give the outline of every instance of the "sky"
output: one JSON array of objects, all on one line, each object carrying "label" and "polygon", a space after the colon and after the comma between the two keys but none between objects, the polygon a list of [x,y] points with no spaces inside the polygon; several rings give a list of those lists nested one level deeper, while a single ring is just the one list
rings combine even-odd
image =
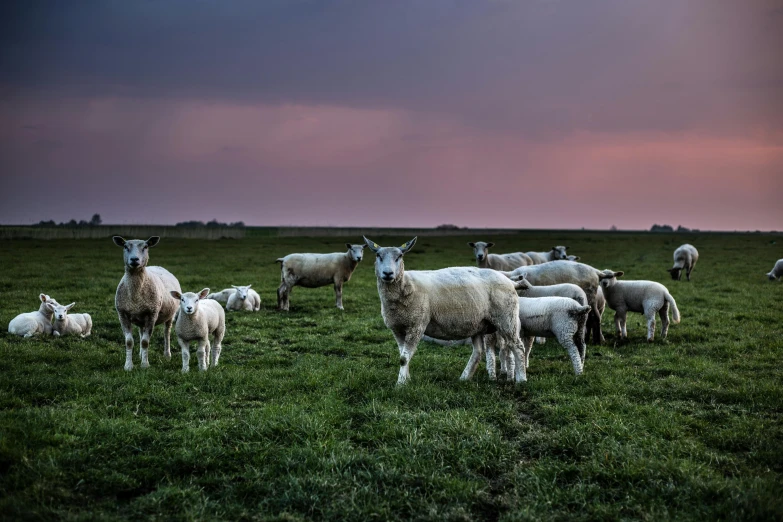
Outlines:
[{"label": "sky", "polygon": [[190,220],[244,221],[248,225],[431,227],[446,223],[471,227],[530,228],[647,229],[655,223],[709,230],[783,230],[783,0],[377,0],[141,0],[19,1],[0,2],[0,224],[27,224],[102,216],[104,223],[170,224]]}]

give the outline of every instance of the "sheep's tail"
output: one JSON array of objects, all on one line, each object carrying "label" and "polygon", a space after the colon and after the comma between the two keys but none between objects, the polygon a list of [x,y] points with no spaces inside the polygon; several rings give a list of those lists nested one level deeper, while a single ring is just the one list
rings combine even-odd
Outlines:
[{"label": "sheep's tail", "polygon": [[672,320],[673,324],[679,324],[681,319],[681,315],[674,299],[671,294],[667,293],[665,299],[669,304],[672,309]]},{"label": "sheep's tail", "polygon": [[573,316],[574,317],[578,317],[584,315],[586,315],[591,310],[591,306],[587,305],[582,305],[584,306],[579,306],[575,308],[568,310],[569,315]]}]

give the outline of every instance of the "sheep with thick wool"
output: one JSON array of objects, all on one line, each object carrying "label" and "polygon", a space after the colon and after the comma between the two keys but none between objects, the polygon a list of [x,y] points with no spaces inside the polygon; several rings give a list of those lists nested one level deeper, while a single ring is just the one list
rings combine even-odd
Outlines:
[{"label": "sheep with thick wool", "polygon": [[670,269],[666,270],[670,273],[672,280],[681,280],[682,272],[684,269],[686,272],[686,277],[687,281],[690,281],[690,276],[693,269],[699,258],[699,254],[697,250],[693,245],[687,244],[683,244],[675,250],[673,255],[674,261],[674,266]]},{"label": "sheep with thick wool", "polygon": [[57,305],[57,301],[42,292],[39,296],[41,303],[37,311],[19,314],[9,322],[8,333],[28,338],[38,335],[48,335],[52,334],[52,310],[46,305],[51,304]]},{"label": "sheep with thick wool", "polygon": [[65,306],[57,304],[47,303],[47,307],[53,312],[52,325],[52,332],[53,336],[78,335],[83,338],[90,336],[93,322],[90,315],[86,313],[69,314],[70,309],[74,307],[76,303],[75,302]]},{"label": "sheep with thick wool", "polygon": [[[192,292],[181,293],[177,291],[171,291],[170,295],[179,303],[175,329],[177,337],[182,353],[182,372],[189,372],[190,350],[190,342],[197,341],[197,350],[198,366],[201,371],[207,371],[207,366],[216,367],[218,363],[222,348],[222,343],[225,333],[225,313],[222,306],[217,301],[207,298],[210,288],[206,288],[197,294]],[[212,339],[211,345],[209,339],[210,335]]]},{"label": "sheep with thick wool", "polygon": [[494,246],[494,242],[469,242],[468,245],[473,249],[478,268],[487,268],[495,270],[510,271],[522,266],[528,266],[534,264],[532,259],[524,253],[519,252],[504,254],[490,254],[488,249]]},{"label": "sheep with thick wool", "polygon": [[[497,336],[511,351],[517,362],[515,376],[516,382],[526,382],[526,376],[518,322],[518,300],[515,284],[498,272],[470,267],[456,267],[437,270],[405,270],[403,257],[415,245],[416,237],[399,247],[383,247],[364,237],[367,246],[376,254],[375,270],[384,323],[392,332],[398,345],[400,356],[400,367],[397,384],[405,384],[409,378],[409,364],[423,335],[446,340],[456,340],[470,337],[473,345],[473,352],[461,376],[462,380],[469,379],[474,373],[484,350],[484,335],[495,332]],[[487,366],[491,378],[495,377],[494,349],[486,349]]]},{"label": "sheep with thick wool", "polygon": [[615,311],[615,327],[622,338],[627,338],[626,321],[627,312],[642,313],[647,320],[648,333],[646,338],[649,342],[653,341],[655,330],[655,316],[657,312],[660,316],[662,324],[661,336],[664,340],[668,334],[669,320],[668,313],[670,306],[672,310],[672,323],[679,324],[681,317],[675,301],[665,286],[657,282],[641,280],[635,281],[620,281],[616,278],[623,276],[624,272],[615,272],[611,270],[604,270],[599,277],[603,292],[608,306]]}]

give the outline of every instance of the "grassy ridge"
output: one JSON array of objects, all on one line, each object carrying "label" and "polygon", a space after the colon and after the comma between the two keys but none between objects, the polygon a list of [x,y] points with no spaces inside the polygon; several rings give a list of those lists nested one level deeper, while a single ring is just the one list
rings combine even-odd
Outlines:
[{"label": "grassy ridge", "polygon": [[[344,313],[335,309],[332,288],[293,290],[290,314],[273,311],[280,270],[273,260],[292,251],[342,251],[345,240],[334,238],[249,238],[233,241],[165,240],[151,251],[151,262],[172,270],[186,291],[253,283],[263,299],[260,313],[229,313],[220,368],[182,375],[178,350],[170,362],[162,358],[162,328],[155,329],[148,370],[124,371],[123,337],[113,306],[114,291],[122,273],[121,251],[108,240],[0,242],[0,321],[5,326],[15,314],[37,308],[36,295],[42,291],[93,315],[94,334],[86,340],[46,338],[26,340],[0,333],[0,518],[130,519],[156,517],[171,519],[401,519],[476,520],[636,518],[645,519],[782,519],[780,487],[783,480],[780,285],[763,277],[783,252],[781,238],[767,235],[690,235],[539,233],[495,238],[497,251],[542,249],[565,243],[589,265],[626,271],[626,278],[659,280],[671,290],[683,315],[683,323],[671,327],[668,340],[646,344],[643,316],[628,315],[629,342],[615,342],[610,309],[604,316],[607,344],[589,347],[584,376],[576,380],[564,350],[552,341],[534,347],[526,386],[489,382],[483,367],[468,384],[457,381],[469,355],[470,347],[441,348],[423,342],[411,364],[412,383],[397,389],[398,352],[392,336],[383,324],[369,255],[344,289]],[[473,264],[466,241],[491,238],[424,238],[405,259],[408,270]],[[685,241],[695,244],[702,255],[691,283],[667,281],[672,250]],[[400,244],[409,237],[381,240],[381,244]]]}]

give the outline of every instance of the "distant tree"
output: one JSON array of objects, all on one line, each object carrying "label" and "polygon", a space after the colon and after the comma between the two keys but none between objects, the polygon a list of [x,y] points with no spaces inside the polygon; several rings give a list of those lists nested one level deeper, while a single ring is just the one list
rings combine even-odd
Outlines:
[{"label": "distant tree", "polygon": [[229,226],[234,227],[244,228],[245,226],[244,222],[242,221],[238,221],[230,224]]},{"label": "distant tree", "polygon": [[92,217],[89,223],[92,226],[98,226],[102,224],[102,220],[100,214],[95,213]]},{"label": "distant tree", "polygon": [[668,225],[662,225],[654,224],[651,228],[651,232],[673,232],[674,230],[672,226]]},{"label": "distant tree", "polygon": [[441,230],[457,230],[460,228],[456,225],[452,224],[442,224],[438,226],[437,225],[436,229]]},{"label": "distant tree", "polygon": [[676,230],[678,232],[690,232],[690,229],[686,228],[681,225],[680,224]]},{"label": "distant tree", "polygon": [[610,231],[617,231],[617,229],[616,225],[613,225],[610,227]]}]

